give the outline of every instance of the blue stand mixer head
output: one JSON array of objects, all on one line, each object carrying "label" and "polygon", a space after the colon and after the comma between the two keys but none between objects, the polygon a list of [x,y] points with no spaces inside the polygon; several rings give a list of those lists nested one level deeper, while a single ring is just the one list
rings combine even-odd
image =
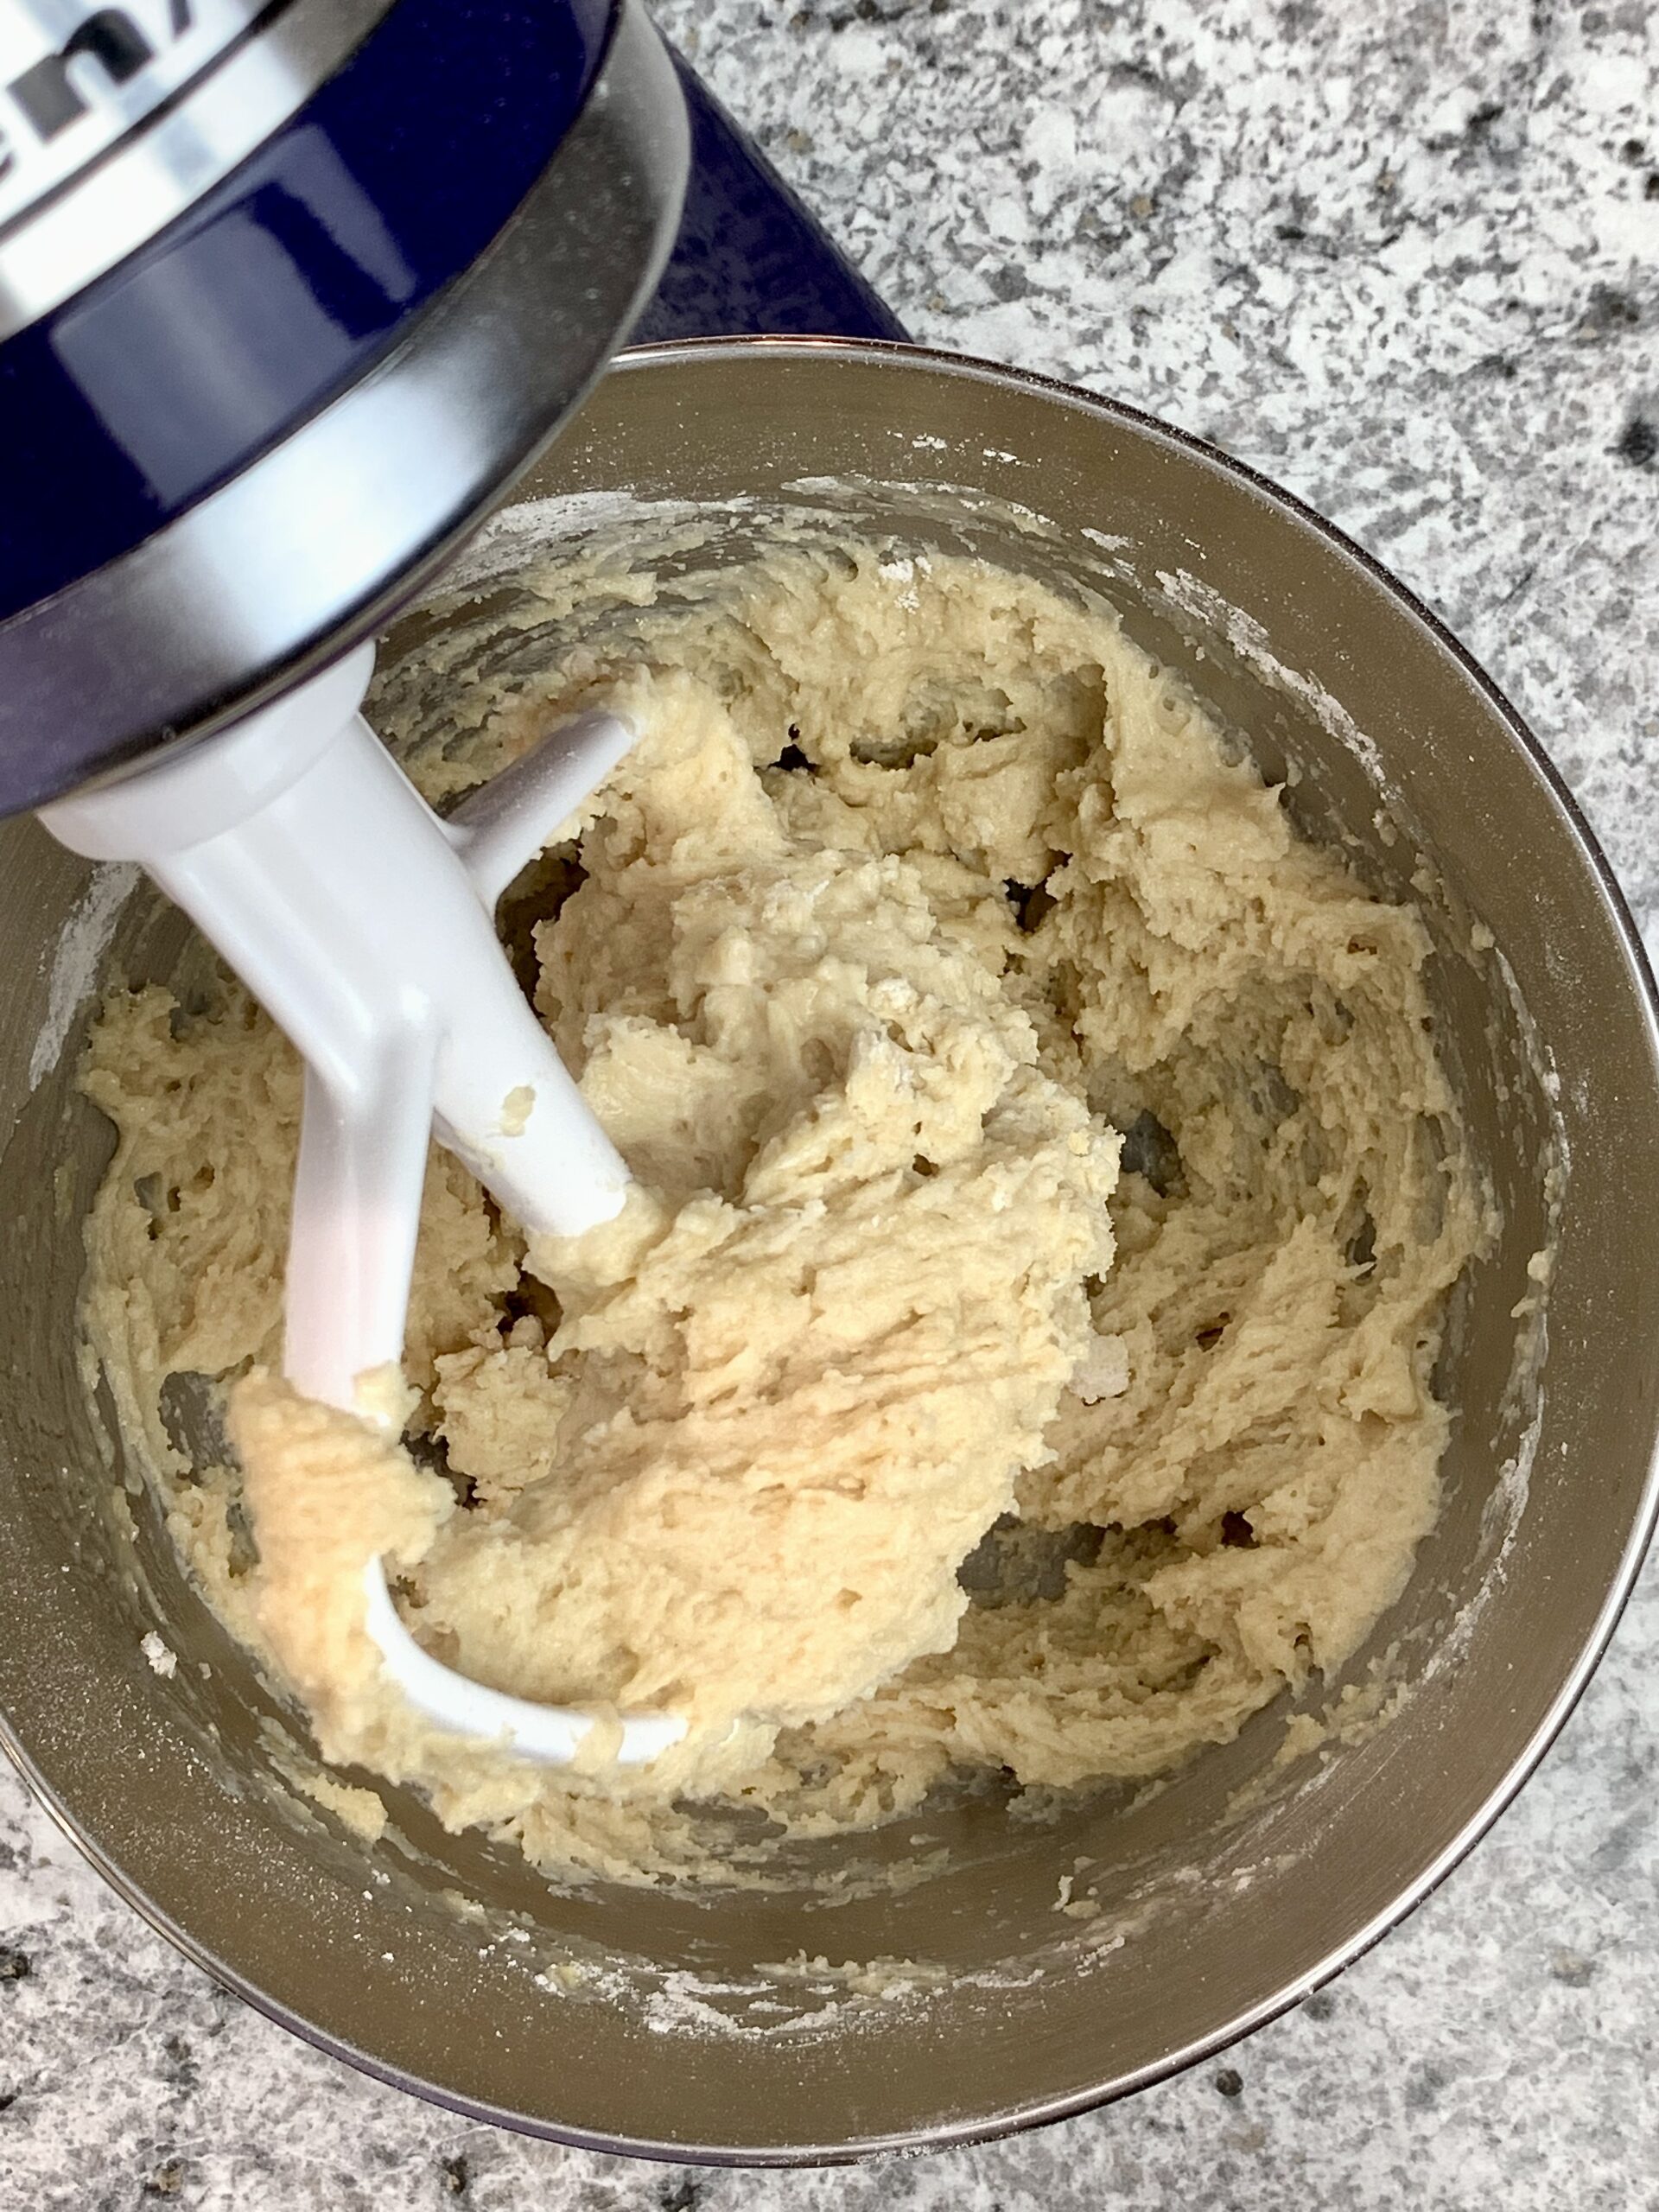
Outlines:
[{"label": "blue stand mixer head", "polygon": [[178,736],[211,730],[340,654],[419,586],[576,404],[636,323],[652,339],[764,330],[901,337],[899,327],[628,0],[139,0],[82,10],[47,0],[9,0],[0,18],[0,398],[11,433],[0,452],[0,814],[40,804]]}]

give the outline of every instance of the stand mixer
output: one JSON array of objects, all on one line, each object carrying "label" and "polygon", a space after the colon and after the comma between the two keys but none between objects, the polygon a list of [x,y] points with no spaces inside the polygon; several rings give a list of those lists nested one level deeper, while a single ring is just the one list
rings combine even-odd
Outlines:
[{"label": "stand mixer", "polygon": [[[435,1134],[527,1230],[574,1235],[616,1214],[628,1174],[520,995],[492,928],[500,893],[633,742],[635,731],[602,711],[579,717],[440,823],[361,719],[376,629],[427,580],[576,405],[624,340],[764,331],[901,338],[901,329],[630,0],[149,0],[89,10],[66,0],[0,3],[0,380],[15,434],[0,458],[0,814],[35,808],[54,836],[91,859],[140,861],[240,975],[301,1052],[308,1074],[287,1272],[285,1372],[302,1393],[391,1427],[427,1147]],[[593,1718],[503,1696],[439,1667],[408,1635],[375,1560],[365,1577],[365,1619],[392,1678],[438,1724],[556,1763],[572,1758]],[[684,1732],[673,1715],[624,1715],[620,1758],[648,1759]]]}]

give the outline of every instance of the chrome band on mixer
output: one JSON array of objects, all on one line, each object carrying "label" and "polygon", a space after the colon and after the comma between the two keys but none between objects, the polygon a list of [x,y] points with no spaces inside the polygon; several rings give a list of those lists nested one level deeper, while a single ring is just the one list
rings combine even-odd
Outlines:
[{"label": "chrome band on mixer", "polygon": [[256,0],[130,0],[128,7],[89,9],[67,36],[58,27],[61,12],[28,0],[9,0],[0,18],[0,339],[22,329],[112,267],[188,208],[294,113],[390,10],[393,0],[285,0],[261,8]]}]

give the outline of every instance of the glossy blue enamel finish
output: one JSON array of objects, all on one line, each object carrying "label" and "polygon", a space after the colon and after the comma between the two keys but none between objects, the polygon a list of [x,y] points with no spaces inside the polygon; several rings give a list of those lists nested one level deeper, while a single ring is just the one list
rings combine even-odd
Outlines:
[{"label": "glossy blue enamel finish", "polygon": [[0,620],[120,556],[269,448],[391,349],[404,327],[488,246],[543,168],[581,109],[603,54],[613,0],[403,0],[291,123],[153,243],[45,320],[0,346]]},{"label": "glossy blue enamel finish", "polygon": [[655,342],[678,338],[773,334],[903,340],[908,334],[865,280],[838,252],[823,229],[683,60],[677,64],[692,124],[693,166],[681,232],[658,294],[632,334],[635,343]]}]

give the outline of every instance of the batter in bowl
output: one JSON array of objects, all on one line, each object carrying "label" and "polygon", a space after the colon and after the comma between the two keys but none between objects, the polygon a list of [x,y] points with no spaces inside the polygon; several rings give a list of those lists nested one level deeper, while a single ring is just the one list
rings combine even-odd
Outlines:
[{"label": "batter in bowl", "polygon": [[[621,1217],[579,1240],[525,1242],[448,1155],[432,1156],[405,1361],[411,1449],[295,1396],[274,1376],[300,1076],[282,1039],[228,984],[186,1009],[154,987],[105,1004],[83,1078],[120,1139],[89,1225],[88,1338],[207,1599],[308,1709],[323,1757],[421,1786],[447,1823],[505,1833],[548,1869],[637,1876],[707,1870],[698,1804],[751,1808],[784,1833],[862,1827],[908,1810],[954,1776],[1058,1788],[1160,1773],[1355,1648],[1402,1587],[1436,1509],[1447,1416],[1429,1389],[1448,1293],[1485,1229],[1421,980],[1426,930],[1294,834],[1278,800],[1186,691],[1125,639],[1109,610],[979,563],[854,545],[785,548],[696,588],[575,565],[536,580],[539,658],[481,652],[463,610],[435,669],[447,728],[410,765],[438,802],[512,760],[562,714],[602,697],[637,720],[641,741],[505,910],[542,1017],[638,1180]],[[598,1729],[577,1773],[542,1770],[435,1732],[385,1685],[362,1623],[361,1567],[381,1551],[421,1640],[478,1680],[550,1702],[683,1712],[688,1739],[649,1768],[619,1771]],[[229,1447],[212,1466],[190,1463],[163,1416],[177,1375],[226,1386]]]}]

